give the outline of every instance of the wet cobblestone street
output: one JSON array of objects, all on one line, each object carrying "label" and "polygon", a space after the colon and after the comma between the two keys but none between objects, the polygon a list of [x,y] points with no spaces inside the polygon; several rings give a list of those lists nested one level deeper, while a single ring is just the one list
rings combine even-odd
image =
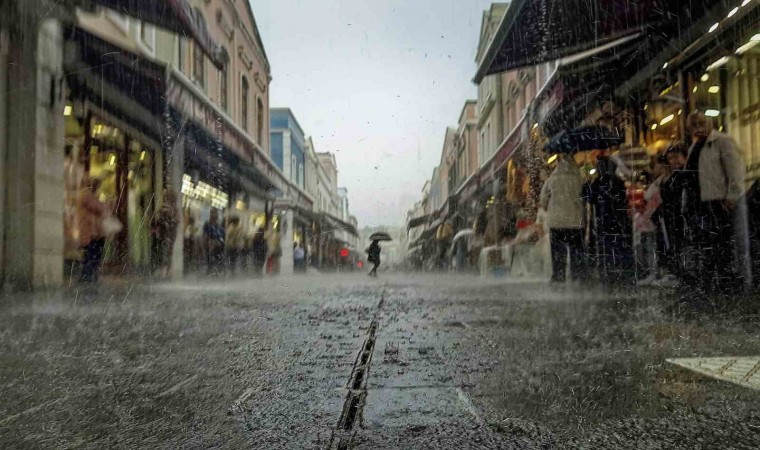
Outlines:
[{"label": "wet cobblestone street", "polygon": [[298,278],[204,282],[106,289],[88,298],[75,293],[4,297],[0,359],[0,448],[493,448],[757,448],[760,443],[760,394],[753,390],[709,378],[666,363],[666,358],[760,355],[760,341],[756,318],[721,316],[680,317],[667,312],[668,298],[647,292],[614,295],[591,290],[551,289],[540,283],[517,283],[462,277],[388,275],[372,280],[363,275],[306,276]]}]

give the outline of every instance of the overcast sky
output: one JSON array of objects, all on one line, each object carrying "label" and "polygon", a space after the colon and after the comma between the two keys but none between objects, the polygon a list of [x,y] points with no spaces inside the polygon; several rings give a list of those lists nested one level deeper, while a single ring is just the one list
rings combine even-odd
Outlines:
[{"label": "overcast sky", "polygon": [[335,152],[339,170],[339,184],[349,190],[350,209],[362,226],[404,224],[406,210],[421,198],[421,188],[439,162],[446,126],[455,126],[465,100],[476,97],[476,87],[471,81],[476,68],[474,61],[482,14],[491,1],[478,0],[251,0],[253,8],[272,69],[270,100],[273,107],[291,107],[307,135],[313,136],[317,152]]}]

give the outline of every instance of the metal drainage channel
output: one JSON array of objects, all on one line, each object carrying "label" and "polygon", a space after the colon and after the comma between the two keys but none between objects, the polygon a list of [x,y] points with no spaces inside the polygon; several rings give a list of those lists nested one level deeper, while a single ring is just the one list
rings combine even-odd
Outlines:
[{"label": "metal drainage channel", "polygon": [[367,381],[369,377],[369,372],[376,341],[376,335],[379,324],[379,315],[384,302],[384,293],[379,302],[374,316],[370,323],[366,338],[355,360],[347,386],[348,391],[337,427],[332,431],[328,450],[345,450],[349,449],[353,440],[354,428],[361,422],[367,394]]}]

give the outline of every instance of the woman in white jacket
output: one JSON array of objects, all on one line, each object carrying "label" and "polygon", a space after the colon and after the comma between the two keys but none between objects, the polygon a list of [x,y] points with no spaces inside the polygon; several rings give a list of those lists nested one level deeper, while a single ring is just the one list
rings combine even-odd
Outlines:
[{"label": "woman in white jacket", "polygon": [[552,282],[560,282],[565,281],[568,252],[570,259],[571,278],[576,279],[585,276],[582,223],[583,213],[582,195],[583,181],[577,166],[569,155],[559,155],[558,160],[558,165],[542,187],[540,201],[541,205],[548,213],[547,224],[550,230],[551,253],[552,259]]}]

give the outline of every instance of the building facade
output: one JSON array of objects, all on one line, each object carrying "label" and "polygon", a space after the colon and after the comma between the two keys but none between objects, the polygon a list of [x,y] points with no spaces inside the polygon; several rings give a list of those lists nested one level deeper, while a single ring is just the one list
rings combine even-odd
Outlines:
[{"label": "building facade", "polygon": [[271,159],[283,172],[290,181],[300,187],[306,189],[305,172],[307,164],[306,157],[306,140],[304,132],[290,108],[275,108],[271,110],[270,140],[271,144],[270,155]]}]

